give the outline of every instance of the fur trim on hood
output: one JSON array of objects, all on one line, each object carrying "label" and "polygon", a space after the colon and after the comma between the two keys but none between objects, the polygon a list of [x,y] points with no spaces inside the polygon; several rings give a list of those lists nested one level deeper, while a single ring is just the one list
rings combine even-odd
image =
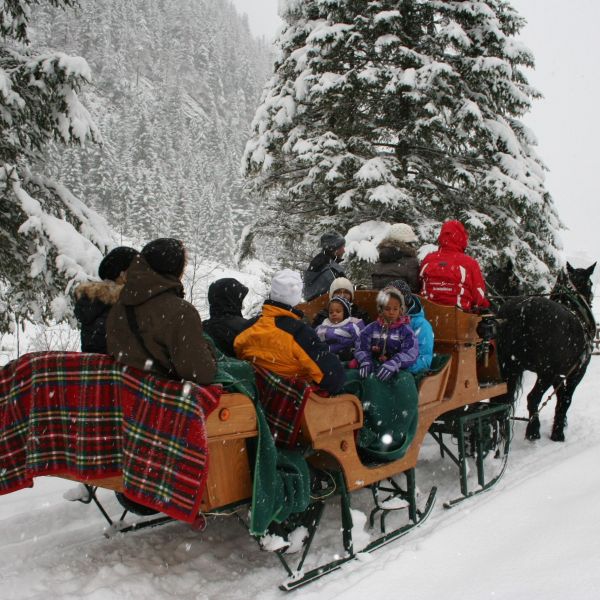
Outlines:
[{"label": "fur trim on hood", "polygon": [[118,300],[121,292],[123,288],[123,284],[117,284],[109,279],[108,281],[82,283],[75,289],[74,293],[76,300],[86,297],[91,301],[97,300],[107,305],[114,305]]},{"label": "fur trim on hood", "polygon": [[379,254],[379,261],[385,263],[391,263],[405,257],[416,257],[416,249],[407,243],[387,238],[386,238],[381,241],[377,247]]}]

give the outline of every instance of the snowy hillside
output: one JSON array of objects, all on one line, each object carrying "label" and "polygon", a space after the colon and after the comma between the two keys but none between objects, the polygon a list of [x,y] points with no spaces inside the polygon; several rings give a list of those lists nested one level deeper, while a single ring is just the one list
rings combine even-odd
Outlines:
[{"label": "snowy hillside", "polygon": [[[548,440],[553,405],[542,411],[543,438],[534,444],[524,440],[524,422],[516,422],[508,471],[494,489],[446,511],[441,501],[457,495],[456,469],[449,461],[441,462],[436,448],[428,441],[422,451],[416,479],[424,497],[432,481],[439,485],[438,501],[429,520],[406,537],[293,594],[295,598],[363,600],[367,597],[396,598],[409,589],[411,600],[506,598],[553,600],[563,599],[588,600],[596,599],[600,576],[596,565],[600,549],[600,521],[596,515],[600,499],[600,479],[597,474],[600,446],[596,432],[600,429],[600,404],[595,400],[600,379],[600,357],[594,357],[587,375],[575,395],[564,445]],[[211,518],[204,533],[179,522],[154,529],[104,538],[104,520],[94,508],[62,499],[63,491],[74,488],[72,483],[48,477],[37,480],[34,488],[0,497],[0,579],[2,583],[0,597],[8,599],[37,599],[158,600],[234,600],[251,597],[264,599],[284,597],[276,586],[285,578],[275,555],[260,551],[233,517]],[[337,542],[339,523],[337,501],[331,502],[316,543],[320,560],[329,560],[340,551]],[[366,493],[353,495],[354,508],[367,512]],[[109,492],[102,494],[115,514],[119,511]],[[516,412],[525,413],[522,404]]]}]

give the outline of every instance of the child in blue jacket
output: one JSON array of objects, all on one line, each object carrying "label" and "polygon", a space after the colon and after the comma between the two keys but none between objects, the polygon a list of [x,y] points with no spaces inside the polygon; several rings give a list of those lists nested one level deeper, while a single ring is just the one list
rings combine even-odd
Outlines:
[{"label": "child in blue jacket", "polygon": [[419,353],[416,361],[407,369],[414,374],[429,370],[431,366],[434,350],[434,334],[432,326],[426,318],[420,301],[417,295],[412,294],[409,284],[402,278],[389,282],[388,286],[397,288],[403,294],[406,304],[406,313],[410,320],[410,325],[417,337]]}]

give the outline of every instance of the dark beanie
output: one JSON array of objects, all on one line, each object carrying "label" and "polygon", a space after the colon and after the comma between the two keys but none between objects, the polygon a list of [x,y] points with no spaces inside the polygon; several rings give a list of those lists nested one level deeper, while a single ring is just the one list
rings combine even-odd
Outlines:
[{"label": "dark beanie", "polygon": [[98,273],[101,280],[110,280],[114,281],[119,277],[120,273],[128,269],[132,261],[139,253],[131,247],[121,246],[113,249],[104,257],[99,266]]},{"label": "dark beanie", "polygon": [[351,312],[351,306],[349,301],[344,298],[340,296],[335,296],[330,299],[328,306],[335,302],[340,304],[343,309],[343,315],[344,319],[350,318]]},{"label": "dark beanie", "polygon": [[336,250],[341,247],[345,245],[345,238],[338,233],[333,231],[334,232],[328,232],[322,235],[320,241],[321,247],[325,250]]},{"label": "dark beanie", "polygon": [[142,249],[141,254],[152,269],[159,274],[170,275],[180,278],[183,273],[185,265],[185,251],[182,241],[172,238],[160,238],[150,242]]},{"label": "dark beanie", "polygon": [[413,301],[412,294],[409,284],[403,279],[396,279],[386,284],[386,287],[393,287],[397,289],[401,292],[404,298],[408,309],[412,305]]}]

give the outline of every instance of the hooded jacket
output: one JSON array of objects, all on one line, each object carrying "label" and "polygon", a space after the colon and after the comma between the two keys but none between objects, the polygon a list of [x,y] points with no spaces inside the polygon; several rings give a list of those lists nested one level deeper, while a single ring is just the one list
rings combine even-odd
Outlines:
[{"label": "hooded jacket", "polygon": [[411,366],[418,358],[418,342],[414,333],[409,324],[409,317],[403,316],[394,323],[386,324],[383,319],[379,318],[364,328],[358,338],[355,347],[355,357],[360,365],[369,364],[372,371],[376,370],[380,365],[385,364],[392,372],[396,373],[401,369],[405,369]]},{"label": "hooded jacket", "polygon": [[218,348],[228,356],[235,357],[233,343],[236,336],[252,322],[242,316],[242,309],[243,301],[249,289],[236,279],[230,278],[224,278],[214,282],[209,286],[208,295],[210,318],[203,322],[204,331],[212,338]]},{"label": "hooded jacket", "polygon": [[255,322],[235,338],[234,347],[237,357],[248,361],[285,378],[297,378],[315,382],[318,386],[332,394],[339,392],[345,380],[344,370],[339,360],[316,335],[315,331],[302,321],[303,313],[279,302],[268,300],[263,305],[261,314]]},{"label": "hooded jacket", "polygon": [[304,286],[303,295],[306,301],[309,301],[328,292],[331,284],[334,279],[345,276],[344,268],[339,264],[340,261],[331,250],[323,250],[313,258],[308,268],[304,273]]},{"label": "hooded jacket", "polygon": [[406,369],[412,373],[416,373],[429,370],[431,366],[434,350],[434,334],[432,326],[426,318],[420,301],[416,296],[412,295],[407,308],[407,315],[410,319],[410,326],[416,336],[418,344],[418,356],[415,362]]},{"label": "hooded jacket", "polygon": [[[200,316],[194,306],[183,299],[183,288],[179,279],[172,275],[162,275],[151,269],[143,257],[139,256],[133,262],[128,271],[127,281],[117,302],[110,311],[107,322],[107,343],[109,353],[122,363],[163,376],[174,369],[176,373],[171,373],[167,377],[188,380],[203,385],[211,383],[216,372],[216,362],[210,345],[203,336],[203,330]],[[144,349],[130,327],[127,319],[126,306],[133,306],[141,337],[148,351]]]},{"label": "hooded jacket", "polygon": [[417,258],[415,249],[407,243],[391,238],[386,238],[378,244],[379,260],[375,265],[371,276],[373,289],[383,289],[391,280],[402,278],[409,284],[412,293],[418,293],[420,288],[419,283],[419,262]]},{"label": "hooded jacket", "polygon": [[489,302],[485,296],[485,283],[479,265],[476,260],[464,253],[468,244],[468,235],[463,225],[458,221],[447,221],[442,226],[438,239],[439,249],[427,255],[422,262],[420,273],[422,284],[421,294],[431,301],[445,305],[456,306],[467,311],[477,307],[489,308]]},{"label": "hooded jacket", "polygon": [[350,316],[339,323],[333,324],[327,317],[316,329],[316,333],[320,340],[327,344],[329,351],[335,354],[342,360],[347,361],[352,360],[355,343],[358,336],[365,326],[362,320]]},{"label": "hooded jacket", "polygon": [[108,314],[112,306],[117,302],[123,286],[112,281],[106,281],[83,283],[76,287],[74,294],[76,300],[74,308],[74,314],[80,325],[81,333],[81,352],[107,354],[106,325]]}]

